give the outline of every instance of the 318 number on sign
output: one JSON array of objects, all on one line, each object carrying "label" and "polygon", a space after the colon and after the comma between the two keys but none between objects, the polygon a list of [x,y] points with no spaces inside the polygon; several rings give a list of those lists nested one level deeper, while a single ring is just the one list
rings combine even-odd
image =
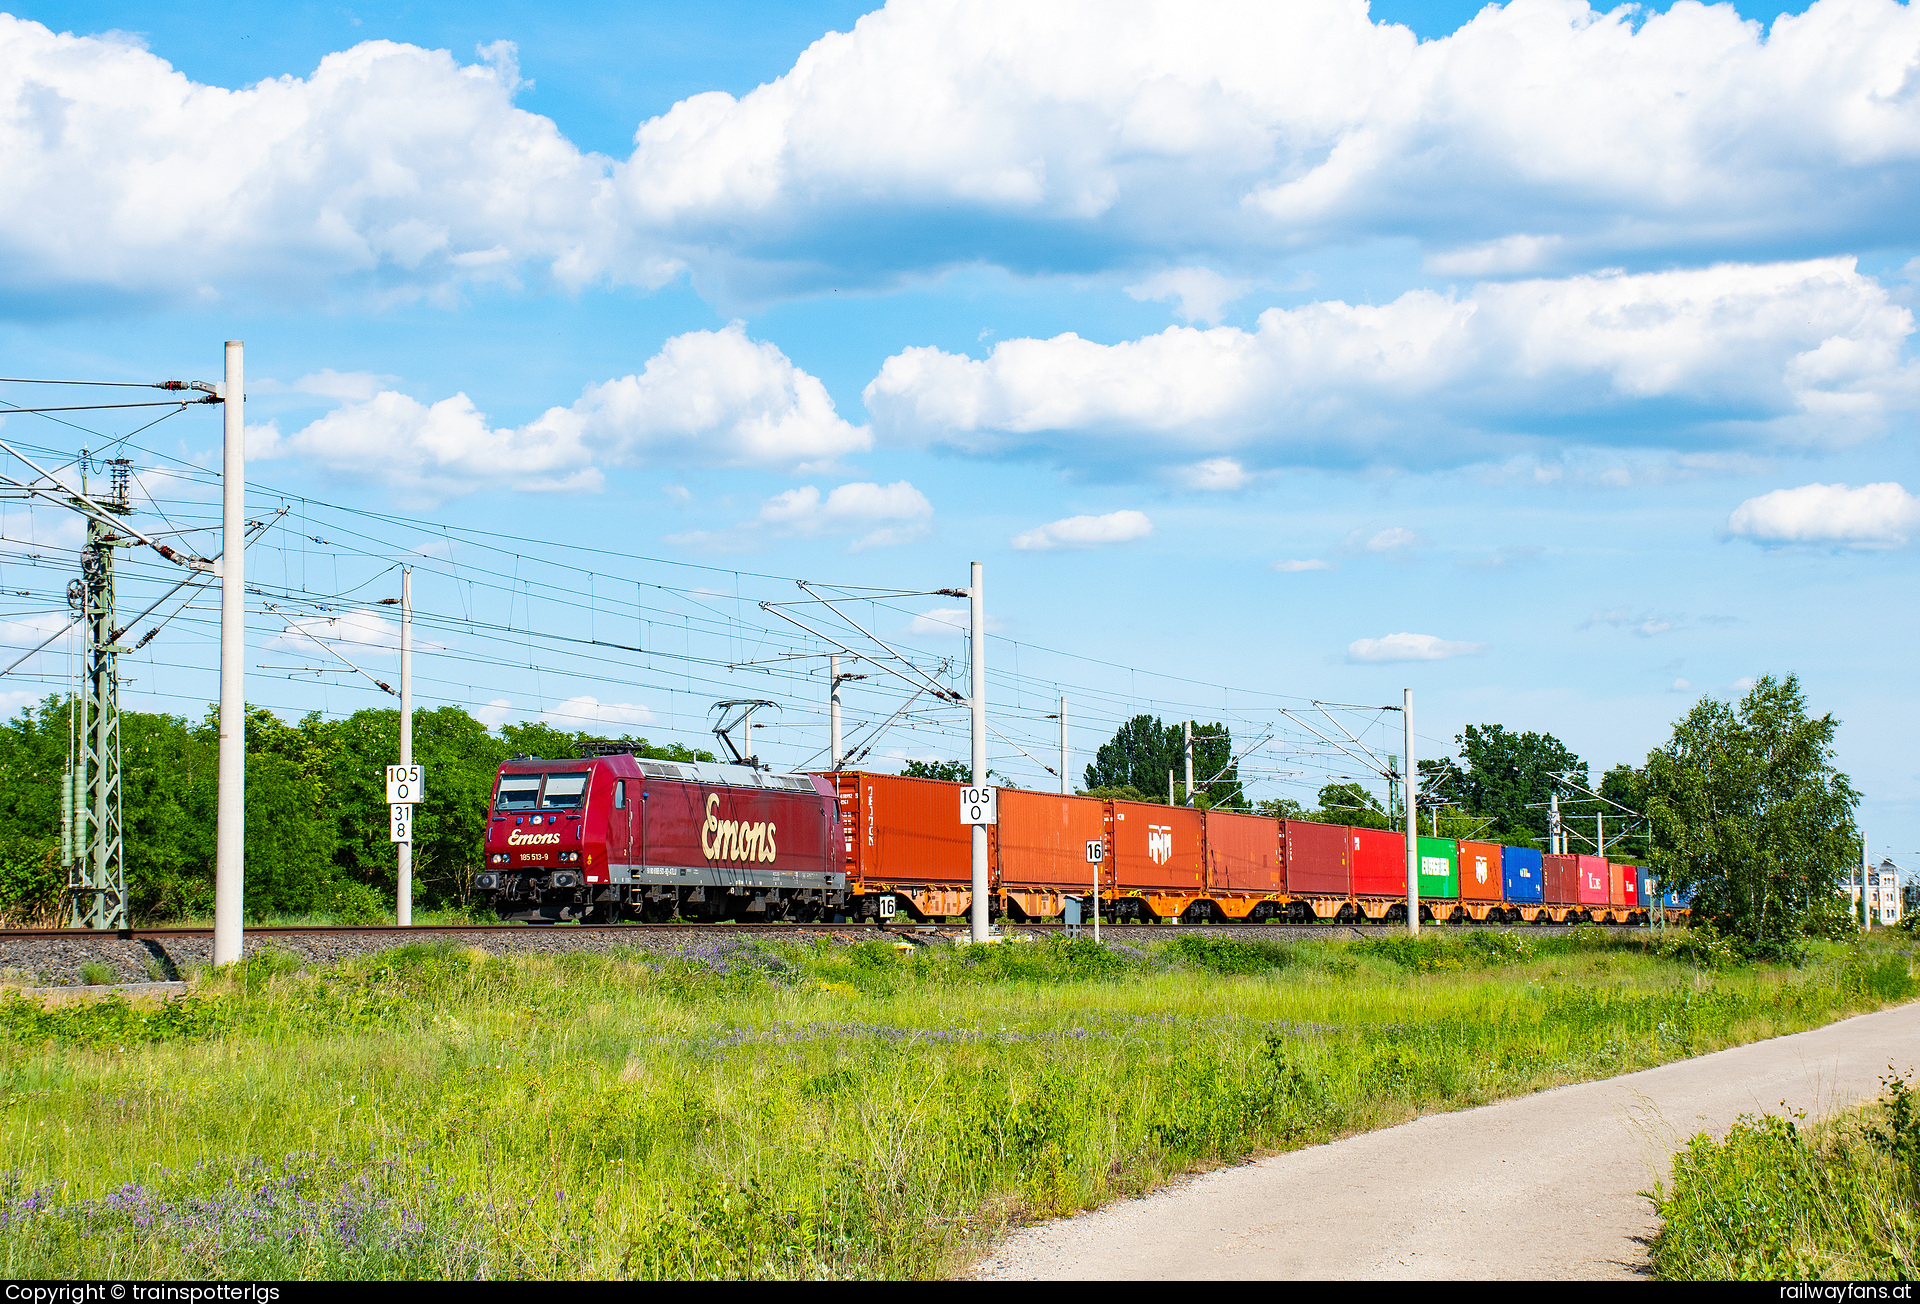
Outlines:
[{"label": "318 number on sign", "polygon": [[390,807],[390,842],[410,844],[412,840],[412,805],[396,804]]},{"label": "318 number on sign", "polygon": [[424,796],[423,767],[416,765],[391,765],[386,767],[386,799],[389,804],[412,804],[421,802]]},{"label": "318 number on sign", "polygon": [[997,788],[990,786],[973,787],[968,785],[960,790],[960,822],[969,825],[997,825]]}]

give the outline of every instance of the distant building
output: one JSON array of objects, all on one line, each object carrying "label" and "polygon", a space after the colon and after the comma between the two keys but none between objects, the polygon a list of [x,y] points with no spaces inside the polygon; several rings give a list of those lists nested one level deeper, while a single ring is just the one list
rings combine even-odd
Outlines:
[{"label": "distant building", "polygon": [[[1895,862],[1888,858],[1866,872],[1864,890],[1873,926],[1887,926],[1897,923],[1903,916],[1906,905],[1902,888],[1902,874]],[[1853,916],[1861,919],[1861,898],[1863,890],[1860,871],[1856,869],[1842,891],[1848,896]]]}]

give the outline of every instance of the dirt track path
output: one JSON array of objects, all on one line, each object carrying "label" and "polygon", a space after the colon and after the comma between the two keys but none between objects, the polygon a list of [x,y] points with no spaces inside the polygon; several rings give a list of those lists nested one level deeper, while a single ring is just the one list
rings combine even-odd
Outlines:
[{"label": "dirt track path", "polygon": [[1797,1109],[1815,1118],[1874,1097],[1890,1062],[1903,1071],[1920,1063],[1920,1002],[1612,1079],[1565,1087],[1465,1111],[1427,1115],[1407,1124],[1198,1176],[1145,1197],[1016,1233],[976,1268],[978,1276],[1011,1278],[1280,1279],[1627,1278],[1643,1272],[1656,1218],[1640,1193],[1669,1173],[1671,1152],[1696,1132],[1724,1133],[1740,1114]]}]

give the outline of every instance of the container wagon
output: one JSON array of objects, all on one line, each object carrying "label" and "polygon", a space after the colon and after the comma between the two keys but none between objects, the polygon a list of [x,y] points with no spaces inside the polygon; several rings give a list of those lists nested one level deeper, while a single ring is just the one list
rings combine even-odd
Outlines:
[{"label": "container wagon", "polygon": [[[779,776],[740,766],[647,760],[623,754],[560,760],[515,757],[500,768],[488,817],[485,866],[474,886],[503,918],[533,922],[644,920],[946,919],[972,909],[972,831],[958,820],[961,784],[855,771]],[[1002,788],[998,823],[987,830],[989,914],[1025,920],[1059,917],[1071,899],[1111,920],[1403,922],[1405,915],[1405,838],[1399,832]],[[1659,903],[1645,869],[1592,856],[1544,856],[1530,849],[1422,836],[1417,840],[1423,921],[1647,922],[1656,907],[1670,920],[1684,919],[1688,903],[1668,892]]]}]

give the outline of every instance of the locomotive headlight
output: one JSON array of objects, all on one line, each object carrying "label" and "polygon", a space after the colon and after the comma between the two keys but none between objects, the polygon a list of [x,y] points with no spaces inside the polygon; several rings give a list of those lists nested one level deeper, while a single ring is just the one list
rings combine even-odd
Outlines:
[{"label": "locomotive headlight", "polygon": [[492,873],[482,873],[476,876],[475,884],[478,889],[487,890],[495,888],[497,884],[497,876]]}]

